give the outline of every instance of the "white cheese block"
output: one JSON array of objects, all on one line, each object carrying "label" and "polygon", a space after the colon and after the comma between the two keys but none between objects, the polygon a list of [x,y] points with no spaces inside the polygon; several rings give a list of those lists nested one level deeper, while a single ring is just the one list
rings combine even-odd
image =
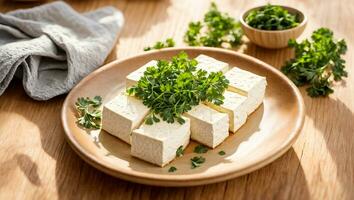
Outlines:
[{"label": "white cheese block", "polygon": [[230,91],[238,93],[247,97],[247,110],[246,110],[248,115],[250,114],[257,109],[257,108],[263,101],[264,96],[267,83],[265,77],[259,76],[250,72],[235,67],[225,73],[225,77],[230,81],[228,89]]},{"label": "white cheese block", "polygon": [[194,59],[198,61],[198,63],[196,67],[198,70],[201,69],[206,71],[209,73],[214,72],[218,72],[220,71],[224,73],[228,71],[229,70],[229,66],[228,63],[223,62],[215,59],[211,57],[202,54],[197,57]]},{"label": "white cheese block", "polygon": [[184,115],[191,120],[191,137],[192,139],[212,148],[214,148],[221,143],[228,137],[229,133],[228,128],[229,130],[229,118],[227,114],[219,112],[203,104],[194,107],[188,112]]},{"label": "white cheese block", "polygon": [[155,123],[151,125],[148,125],[144,123],[137,129],[134,130],[132,134],[131,155],[133,156],[162,167],[172,161],[176,156],[176,152],[179,147],[183,145],[183,150],[189,144],[190,136],[190,121],[188,118],[182,117],[186,120],[184,124],[180,124],[176,121],[173,123],[168,123],[160,118],[160,122]]},{"label": "white cheese block", "polygon": [[130,144],[132,130],[136,129],[141,123],[149,112],[149,108],[143,105],[142,101],[137,99],[134,97],[128,96],[124,94],[120,94],[109,102],[103,106],[102,121],[102,129],[126,142]]},{"label": "white cheese block", "polygon": [[229,116],[229,130],[234,133],[246,122],[247,118],[247,114],[246,110],[249,109],[245,106],[247,106],[247,99],[246,97],[233,92],[225,91],[224,96],[225,97],[224,102],[222,105],[217,105],[207,102],[205,103],[209,106],[221,112],[227,113]]},{"label": "white cheese block", "polygon": [[155,66],[156,66],[158,62],[156,60],[152,60],[144,65],[138,69],[132,72],[126,76],[126,88],[128,88],[136,84],[144,74],[144,73],[148,67]]}]

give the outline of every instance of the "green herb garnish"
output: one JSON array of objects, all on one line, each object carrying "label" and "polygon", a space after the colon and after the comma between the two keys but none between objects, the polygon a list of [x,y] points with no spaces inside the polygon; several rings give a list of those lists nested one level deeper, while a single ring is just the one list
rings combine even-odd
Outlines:
[{"label": "green herb garnish", "polygon": [[201,144],[197,145],[194,149],[194,152],[199,154],[204,153],[206,153],[208,150],[209,149],[205,146]]},{"label": "green herb garnish", "polygon": [[218,154],[222,156],[226,154],[225,151],[219,151]]},{"label": "green herb garnish", "polygon": [[291,59],[283,66],[281,70],[285,74],[298,86],[308,85],[307,92],[310,97],[326,96],[333,92],[332,84],[333,80],[338,81],[347,76],[347,71],[345,71],[345,61],[340,57],[347,51],[347,46],[344,40],[334,40],[332,31],[326,28],[321,28],[315,31],[314,31],[311,37],[312,41],[306,39],[300,43],[298,43],[294,40],[289,40],[289,46],[295,48],[295,58]]},{"label": "green herb garnish", "polygon": [[280,30],[289,29],[295,27],[299,25],[299,21],[297,16],[288,12],[288,11],[280,6],[268,4],[267,5],[259,9],[251,11],[247,16],[245,19],[245,22],[252,27],[263,30]]},{"label": "green herb garnish", "polygon": [[182,118],[182,114],[192,109],[192,107],[197,105],[202,101],[207,101],[219,105],[223,103],[223,93],[227,87],[229,82],[221,72],[214,72],[209,74],[205,71],[196,69],[197,61],[193,59],[189,59],[187,53],[181,52],[170,61],[162,60],[158,61],[157,66],[148,67],[136,85],[127,89],[127,93],[142,100],[144,105],[152,109],[152,113],[145,118],[145,124],[152,124],[159,121],[158,115],[164,122],[173,123],[176,121],[182,124],[186,121]]},{"label": "green herb garnish", "polygon": [[173,172],[177,171],[177,168],[173,166],[171,166],[168,171],[169,172]]},{"label": "green herb garnish", "polygon": [[175,46],[175,42],[172,38],[168,38],[168,40],[167,38],[165,42],[163,42],[159,41],[155,43],[152,47],[149,46],[144,48],[144,51],[148,51],[154,49],[160,49],[164,48],[173,47]]},{"label": "green herb garnish", "polygon": [[204,157],[200,156],[196,156],[196,157],[191,158],[191,163],[192,169],[199,167],[202,163],[204,163],[206,159]]},{"label": "green herb garnish", "polygon": [[189,23],[188,29],[184,36],[184,40],[188,45],[193,46],[199,46],[222,47],[233,47],[238,45],[241,43],[241,39],[243,35],[239,22],[236,22],[234,18],[230,17],[227,13],[221,13],[218,9],[215,3],[211,3],[211,6],[208,12],[205,14],[203,22],[199,21]]},{"label": "green herb garnish", "polygon": [[77,120],[77,123],[82,126],[89,129],[99,129],[101,125],[100,126],[102,115],[101,110],[98,109],[99,105],[100,107],[102,103],[102,97],[98,96],[96,96],[92,99],[88,98],[89,97],[84,98],[82,97],[78,98],[76,104],[75,102],[75,107],[77,111],[79,116]]},{"label": "green herb garnish", "polygon": [[183,156],[184,152],[183,145],[181,145],[176,151],[176,156],[179,157]]}]

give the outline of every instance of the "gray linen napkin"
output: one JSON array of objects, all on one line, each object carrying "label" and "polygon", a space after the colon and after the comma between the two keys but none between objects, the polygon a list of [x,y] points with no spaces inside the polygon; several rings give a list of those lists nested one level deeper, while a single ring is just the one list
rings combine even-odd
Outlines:
[{"label": "gray linen napkin", "polygon": [[15,75],[22,78],[24,89],[28,95],[37,100],[46,100],[58,95],[68,92],[75,84],[89,73],[101,65],[114,46],[119,33],[122,28],[124,21],[122,13],[112,7],[106,7],[95,11],[82,14],[78,13],[65,3],[59,1],[33,8],[24,10],[18,10],[4,14],[0,13],[0,96],[4,92]]}]

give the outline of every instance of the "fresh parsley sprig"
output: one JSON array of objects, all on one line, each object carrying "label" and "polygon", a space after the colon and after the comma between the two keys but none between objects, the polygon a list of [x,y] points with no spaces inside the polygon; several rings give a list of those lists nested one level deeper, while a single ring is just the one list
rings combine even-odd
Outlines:
[{"label": "fresh parsley sprig", "polygon": [[191,161],[191,168],[193,169],[198,167],[203,163],[204,163],[206,159],[204,157],[200,156],[196,156],[190,159]]},{"label": "fresh parsley sprig", "polygon": [[144,105],[152,109],[151,114],[146,117],[145,122],[147,124],[152,124],[159,121],[158,115],[163,120],[172,123],[176,121],[182,124],[186,121],[182,118],[182,114],[190,110],[201,102],[206,101],[219,105],[223,103],[223,93],[227,87],[229,82],[221,72],[214,72],[209,74],[205,71],[196,69],[197,61],[193,59],[189,59],[187,53],[181,52],[170,61],[162,60],[158,61],[157,66],[148,67],[136,85],[127,89],[127,93],[142,100]]},{"label": "fresh parsley sprig", "polygon": [[168,171],[168,172],[172,173],[178,170],[177,169],[175,166],[171,166]]},{"label": "fresh parsley sprig", "polygon": [[347,77],[348,73],[345,70],[345,60],[342,59],[342,55],[346,53],[347,47],[346,43],[343,39],[338,41],[333,38],[333,32],[327,28],[321,28],[315,31],[314,31],[311,37],[312,40],[305,39],[305,40],[299,43],[294,40],[289,40],[289,46],[295,48],[295,58],[288,60],[281,70],[285,74],[298,86],[308,85],[307,92],[310,97],[326,96],[333,92],[332,85],[333,81],[340,81],[343,77]]},{"label": "fresh parsley sprig", "polygon": [[201,144],[197,145],[194,149],[194,152],[199,154],[206,153],[208,150],[209,149],[205,146]]},{"label": "fresh parsley sprig", "polygon": [[101,106],[102,102],[102,97],[98,96],[96,96],[92,99],[87,97],[85,98],[82,97],[78,98],[76,104],[75,102],[75,107],[77,111],[79,116],[77,120],[77,123],[82,126],[89,129],[99,129],[101,125],[101,121],[102,115],[101,110],[97,109]]},{"label": "fresh parsley sprig", "polygon": [[159,41],[154,44],[154,45],[150,47],[150,46],[144,48],[144,51],[148,51],[154,49],[160,49],[164,48],[173,47],[175,46],[175,42],[172,38],[168,38],[163,42]]},{"label": "fresh parsley sprig", "polygon": [[193,22],[189,23],[188,29],[184,36],[184,41],[190,46],[199,46],[222,47],[232,47],[236,46],[240,44],[243,33],[239,22],[235,21],[235,19],[231,17],[226,13],[221,13],[218,9],[215,3],[211,3],[209,11],[205,14],[203,22],[201,21]]},{"label": "fresh parsley sprig", "polygon": [[288,11],[280,6],[268,4],[267,5],[259,9],[251,11],[247,16],[245,19],[245,22],[252,27],[263,30],[280,30],[289,29],[295,27],[299,25],[299,20],[297,16],[288,12]]},{"label": "fresh parsley sprig", "polygon": [[182,144],[176,151],[176,157],[180,157],[184,155],[184,151],[183,146]]}]

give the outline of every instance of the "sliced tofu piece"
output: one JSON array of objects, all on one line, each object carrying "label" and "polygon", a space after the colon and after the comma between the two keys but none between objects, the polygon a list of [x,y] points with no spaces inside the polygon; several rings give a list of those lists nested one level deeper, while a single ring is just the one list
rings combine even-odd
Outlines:
[{"label": "sliced tofu piece", "polygon": [[126,88],[128,88],[136,84],[144,74],[144,73],[148,67],[155,66],[157,65],[158,61],[154,60],[152,60],[144,65],[138,69],[132,72],[126,76]]},{"label": "sliced tofu piece", "polygon": [[206,71],[209,73],[213,72],[217,72],[222,71],[220,72],[226,73],[229,69],[229,64],[215,59],[211,57],[202,54],[197,57],[194,59],[198,61],[198,63],[196,67],[197,69],[201,69]]},{"label": "sliced tofu piece", "polygon": [[136,129],[141,123],[149,111],[149,108],[143,105],[142,101],[134,97],[128,96],[121,93],[111,101],[104,105],[103,110],[102,117],[103,115],[102,122],[102,129],[126,142],[130,144],[132,130]]},{"label": "sliced tofu piece", "polygon": [[161,119],[160,122],[149,125],[143,123],[139,128],[134,130],[132,134],[131,155],[133,156],[162,167],[169,163],[176,157],[176,153],[177,149],[182,145],[184,149],[188,145],[190,138],[190,120],[184,117],[186,123],[182,124],[177,123],[179,122],[172,123],[168,123]]},{"label": "sliced tofu piece", "polygon": [[233,92],[225,91],[224,95],[225,99],[223,104],[218,106],[209,102],[206,102],[207,105],[221,112],[227,113],[229,117],[229,130],[234,133],[246,122],[247,118],[247,114],[246,110],[249,109],[245,106],[247,106],[247,99],[246,97],[239,94]]},{"label": "sliced tofu piece", "polygon": [[258,107],[263,101],[264,96],[267,83],[266,78],[244,70],[235,67],[225,73],[225,77],[230,81],[229,85],[228,90],[243,95],[247,97],[247,107],[248,109],[246,110],[248,115],[255,111]]},{"label": "sliced tofu piece", "polygon": [[219,112],[203,104],[194,107],[188,112],[184,115],[189,118],[191,122],[191,137],[192,139],[212,148],[214,148],[225,140],[229,135],[229,117],[227,114]]}]

